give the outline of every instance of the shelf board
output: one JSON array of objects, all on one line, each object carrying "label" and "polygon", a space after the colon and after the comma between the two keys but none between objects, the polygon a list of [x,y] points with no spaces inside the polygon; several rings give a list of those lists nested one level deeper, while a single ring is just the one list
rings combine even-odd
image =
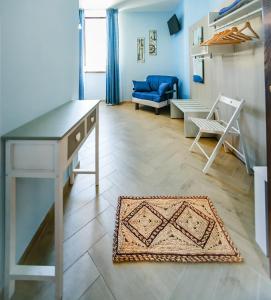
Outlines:
[{"label": "shelf board", "polygon": [[53,266],[43,266],[23,265],[17,265],[12,268],[12,270],[10,276],[11,279],[16,280],[28,280],[47,281],[54,280],[55,278],[55,267]]},{"label": "shelf board", "polygon": [[234,52],[234,46],[232,45],[209,45],[211,46],[206,46],[194,47],[192,50],[191,56],[193,57],[210,56],[210,57],[222,55],[229,54]]},{"label": "shelf board", "polygon": [[213,27],[217,29],[218,30],[225,27],[235,24],[244,20],[250,17],[251,18],[255,16],[263,14],[262,13],[262,7],[261,0],[254,0],[246,4],[225,16],[215,21],[215,19],[219,16],[219,12],[210,12],[209,15],[209,27]]}]

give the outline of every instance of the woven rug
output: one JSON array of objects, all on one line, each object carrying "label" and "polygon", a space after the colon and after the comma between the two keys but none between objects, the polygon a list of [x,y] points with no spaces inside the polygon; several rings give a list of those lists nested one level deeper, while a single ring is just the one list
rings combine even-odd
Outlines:
[{"label": "woven rug", "polygon": [[229,236],[211,201],[206,196],[190,197],[167,197],[163,196],[151,197],[123,197],[119,197],[116,219],[116,223],[113,246],[113,262],[137,262],[141,261],[164,262],[202,263],[209,262],[234,263],[243,261],[242,257]]}]

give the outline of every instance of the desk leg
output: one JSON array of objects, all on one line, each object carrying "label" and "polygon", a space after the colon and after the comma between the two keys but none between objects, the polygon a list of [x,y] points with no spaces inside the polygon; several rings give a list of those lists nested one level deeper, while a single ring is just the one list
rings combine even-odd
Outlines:
[{"label": "desk leg", "polygon": [[97,106],[96,111],[96,117],[95,134],[95,181],[97,187],[99,184],[99,106]]},{"label": "desk leg", "polygon": [[6,176],[6,188],[5,211],[5,243],[5,272],[4,295],[4,299],[7,300],[11,298],[14,293],[15,289],[15,281],[10,279],[10,275],[12,270],[16,263],[16,178],[14,177]]},{"label": "desk leg", "polygon": [[62,176],[60,176],[55,179],[55,292],[56,300],[60,300],[62,299],[63,289],[63,187]]}]

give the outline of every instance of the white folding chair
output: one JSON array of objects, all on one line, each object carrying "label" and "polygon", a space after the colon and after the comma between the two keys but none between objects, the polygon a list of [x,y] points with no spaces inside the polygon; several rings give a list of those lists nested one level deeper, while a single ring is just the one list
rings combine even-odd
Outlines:
[{"label": "white folding chair", "polygon": [[[245,145],[243,141],[242,136],[240,131],[239,120],[240,113],[245,103],[244,100],[239,101],[220,95],[214,104],[209,114],[206,119],[195,118],[191,118],[191,121],[199,128],[199,132],[189,150],[192,151],[195,145],[198,147],[208,160],[208,161],[203,170],[204,173],[207,173],[209,169],[216,157],[219,152],[222,145],[224,145],[226,151],[227,147],[236,152],[245,162],[248,173],[250,173],[250,169],[247,155]],[[215,134],[221,136],[215,148],[209,157],[205,151],[199,143],[199,139],[200,139],[203,133]],[[220,120],[220,116],[217,120],[212,120],[214,114],[218,109],[219,103],[223,103],[230,106],[234,110],[228,122]],[[237,149],[228,141],[226,139],[229,134],[239,135],[240,141],[241,152]],[[236,127],[233,126],[236,124]]]}]

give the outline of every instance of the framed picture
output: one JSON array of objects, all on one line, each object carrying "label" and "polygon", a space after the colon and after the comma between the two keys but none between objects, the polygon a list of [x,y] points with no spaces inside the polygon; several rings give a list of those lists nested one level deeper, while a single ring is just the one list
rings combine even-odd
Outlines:
[{"label": "framed picture", "polygon": [[137,38],[137,62],[140,63],[144,63],[145,61],[145,38]]},{"label": "framed picture", "polygon": [[155,30],[150,30],[149,33],[149,55],[154,56],[158,55],[157,54],[157,31]]}]

